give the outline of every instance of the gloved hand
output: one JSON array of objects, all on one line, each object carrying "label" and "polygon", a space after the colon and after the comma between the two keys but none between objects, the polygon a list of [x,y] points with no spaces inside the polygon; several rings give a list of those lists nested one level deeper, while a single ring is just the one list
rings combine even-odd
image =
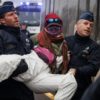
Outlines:
[{"label": "gloved hand", "polygon": [[17,68],[12,74],[10,77],[15,77],[20,74],[26,72],[28,70],[28,66],[24,59],[22,59],[17,67]]}]

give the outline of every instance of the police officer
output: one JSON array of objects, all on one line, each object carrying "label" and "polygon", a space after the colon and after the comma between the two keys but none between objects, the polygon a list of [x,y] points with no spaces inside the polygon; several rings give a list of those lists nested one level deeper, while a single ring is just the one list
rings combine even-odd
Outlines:
[{"label": "police officer", "polygon": [[23,22],[22,24],[21,22],[21,32],[22,32],[28,36],[30,39],[30,34],[28,30],[27,29],[27,24]]},{"label": "police officer", "polygon": [[[20,28],[20,25],[19,20],[12,2],[5,2],[0,8],[0,24],[1,22],[0,27],[0,55],[5,54],[19,54],[21,55],[30,53],[32,47],[32,43],[31,42],[26,35],[27,34],[21,33],[19,26]],[[34,100],[33,93],[31,90],[29,90],[23,83],[13,80],[10,76],[10,78],[0,83],[0,100]],[[20,73],[25,72],[28,68],[27,69],[27,64],[23,61],[21,61],[21,62],[16,70],[12,75],[13,76],[15,76]]]},{"label": "police officer", "polygon": [[70,36],[65,38],[67,42],[70,53],[71,51],[71,56],[69,64],[69,68],[76,71],[75,74],[76,79],[78,83],[78,87],[76,92],[73,98],[71,99],[74,100],[80,100],[81,97],[83,93],[86,89],[91,83],[92,82],[91,79],[92,76],[95,76],[98,70],[98,68],[100,65],[100,46],[94,41],[90,38],[90,36],[92,32],[94,21],[94,17],[92,12],[88,11],[85,11],[80,15],[79,19],[76,24],[75,27],[76,32],[74,36]]}]

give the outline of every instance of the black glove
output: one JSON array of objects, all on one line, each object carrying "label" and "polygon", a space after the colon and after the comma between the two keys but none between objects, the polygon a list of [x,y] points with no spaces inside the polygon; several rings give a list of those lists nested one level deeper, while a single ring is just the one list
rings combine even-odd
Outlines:
[{"label": "black glove", "polygon": [[90,52],[89,48],[90,49],[91,48],[87,47],[85,49],[81,51],[78,55],[78,57],[82,57],[83,58],[88,59]]},{"label": "black glove", "polygon": [[20,74],[26,72],[28,70],[28,66],[24,59],[22,59],[17,67],[17,68],[12,74],[10,77],[15,77]]}]

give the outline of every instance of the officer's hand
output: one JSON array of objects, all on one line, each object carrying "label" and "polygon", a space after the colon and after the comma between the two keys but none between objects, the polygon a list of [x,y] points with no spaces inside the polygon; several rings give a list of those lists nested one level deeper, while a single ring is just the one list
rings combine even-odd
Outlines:
[{"label": "officer's hand", "polygon": [[17,68],[12,74],[10,77],[14,77],[18,76],[18,75],[23,73],[27,71],[28,70],[28,66],[24,59],[22,59],[17,67]]}]

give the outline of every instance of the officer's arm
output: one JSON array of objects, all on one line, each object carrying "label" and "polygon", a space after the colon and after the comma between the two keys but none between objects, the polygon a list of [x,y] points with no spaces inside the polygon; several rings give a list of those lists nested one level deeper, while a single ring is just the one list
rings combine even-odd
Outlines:
[{"label": "officer's arm", "polygon": [[[8,57],[14,57],[13,53],[12,55],[11,53],[10,56],[7,54],[8,55],[4,54],[4,49],[3,45],[2,38],[0,38],[0,60],[1,58],[0,62],[0,66],[1,64],[0,69],[0,81],[4,80],[5,79],[6,79],[11,76],[12,77],[17,76],[19,74],[23,73],[27,71],[28,67],[24,60],[23,59],[19,61],[21,62],[17,65],[17,60],[18,62],[17,57],[18,59],[17,55],[15,55],[16,57],[16,63],[14,58],[13,60],[12,58],[12,62],[11,60],[7,60],[10,58]],[[16,65],[15,68],[13,65],[15,61]],[[6,59],[7,57],[8,59]]]},{"label": "officer's arm", "polygon": [[88,64],[85,65],[81,67],[77,68],[76,69],[76,73],[81,75],[88,76],[86,77],[91,76],[95,76],[100,67],[100,46],[97,47],[92,50],[92,51],[88,60]]},{"label": "officer's arm", "polygon": [[21,59],[20,63],[18,64],[16,69],[12,74],[10,77],[14,77],[18,76],[18,75],[23,73],[27,71],[28,70],[28,66],[24,59]]}]

